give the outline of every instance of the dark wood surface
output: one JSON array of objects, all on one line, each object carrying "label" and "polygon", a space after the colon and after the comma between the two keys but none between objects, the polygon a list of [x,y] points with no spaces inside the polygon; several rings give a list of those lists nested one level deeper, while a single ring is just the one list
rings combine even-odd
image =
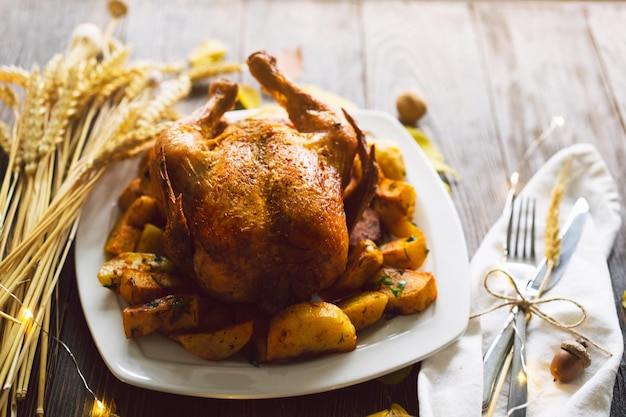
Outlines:
[{"label": "dark wood surface", "polygon": [[[556,115],[566,117],[566,126],[539,148],[522,168],[522,178],[527,178],[556,151],[575,142],[593,142],[617,180],[622,196],[626,190],[622,175],[626,174],[626,2],[512,2],[328,0],[170,0],[166,2],[131,0],[129,13],[117,28],[117,36],[133,45],[133,58],[166,61],[182,60],[205,38],[218,38],[229,46],[229,59],[242,60],[257,48],[277,52],[300,48],[304,60],[301,81],[338,94],[365,108],[379,109],[395,114],[395,96],[406,88],[422,89],[430,110],[421,125],[439,146],[448,163],[461,173],[451,184],[453,200],[463,225],[470,258],[499,214],[506,194],[508,176],[532,141]],[[363,416],[389,407],[392,402],[400,403],[412,414],[417,416],[416,367],[410,377],[393,386],[376,380],[331,392],[295,398],[264,400],[224,400],[192,398],[140,389],[120,382],[107,370],[92,341],[77,296],[72,261],[60,281],[57,309],[61,328],[60,336],[71,348],[91,387],[107,405],[115,404],[119,416]],[[0,0],[0,64],[43,65],[54,53],[65,47],[74,26],[89,20],[103,26],[108,20],[104,1],[74,1]],[[68,356],[52,349],[46,392],[46,416],[88,416],[93,404]],[[622,225],[609,261],[615,295],[615,307],[623,330],[626,322],[620,302],[626,286],[626,224]],[[626,415],[626,366],[622,360],[615,386],[611,417]],[[34,393],[19,403],[18,415],[35,416],[36,397]],[[187,109],[197,104],[200,98],[184,103]]]}]

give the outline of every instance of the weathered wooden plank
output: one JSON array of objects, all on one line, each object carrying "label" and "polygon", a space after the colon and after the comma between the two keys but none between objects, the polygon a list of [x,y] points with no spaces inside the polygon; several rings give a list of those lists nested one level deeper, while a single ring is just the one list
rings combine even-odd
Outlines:
[{"label": "weathered wooden plank", "polygon": [[[301,49],[303,70],[299,81],[304,84],[310,84],[348,99],[360,106],[364,106],[363,59],[358,18],[358,9],[356,1],[304,1],[272,0],[268,1],[252,0],[247,3],[246,16],[243,21],[245,28],[245,39],[242,44],[242,58],[255,51],[264,49],[273,54]],[[248,78],[246,82],[255,83]]]},{"label": "weathered wooden plank", "polygon": [[591,33],[592,39],[595,44],[599,58],[606,75],[608,88],[620,113],[622,125],[626,119],[626,77],[624,76],[626,68],[626,30],[624,24],[626,20],[626,3],[612,3],[599,8],[591,5],[585,8],[588,18],[588,23]]},{"label": "weathered wooden plank", "polygon": [[[626,111],[626,56],[626,31],[623,26],[626,19],[626,5],[622,3],[614,3],[601,8],[591,6],[586,9],[591,36],[595,45],[606,79],[607,89],[620,117],[622,129],[625,129]],[[626,328],[626,323],[621,304],[622,295],[626,289],[626,267],[623,254],[626,250],[626,224],[622,224],[612,255],[609,261],[609,267],[611,271],[617,311],[623,313],[618,315],[623,333]],[[626,387],[623,382],[626,375],[625,355],[618,371],[618,376],[614,389],[611,415],[620,415],[626,408]],[[618,139],[613,141],[614,149],[619,171],[615,173],[622,197],[626,194],[626,186],[621,180],[626,172],[626,143]]]},{"label": "weathered wooden plank", "polygon": [[157,4],[148,0],[136,0],[131,3],[128,14],[120,23],[123,39],[127,41],[132,45],[135,56],[140,58],[165,62],[185,62],[189,54],[203,42],[208,39],[217,39],[228,46],[228,56],[232,59],[238,59],[241,30],[241,1],[223,0],[207,0],[195,2],[180,0],[174,0]]},{"label": "weathered wooden plank", "polygon": [[[156,4],[148,0],[137,0],[132,2],[126,17],[120,21],[120,26],[116,33],[133,47],[133,59],[142,59],[161,62],[186,64],[189,54],[207,40],[215,38],[227,46],[226,60],[241,62],[242,58],[239,53],[241,38],[242,2],[229,0],[206,0],[199,2],[176,0]],[[191,98],[179,104],[179,108],[186,114],[206,101],[208,82],[198,84],[194,90]],[[242,78],[240,74],[230,74],[226,76],[237,81]]]},{"label": "weathered wooden plank", "polygon": [[[107,20],[105,10],[105,4],[98,2],[41,2],[34,0],[25,0],[18,3],[7,1],[0,2],[0,16],[2,16],[2,25],[0,25],[0,63],[4,65],[11,64],[24,66],[30,68],[36,64],[41,67],[56,53],[64,49],[68,44],[73,30],[80,23],[90,21],[103,25]],[[36,8],[37,14],[33,12]]]},{"label": "weathered wooden plank", "polygon": [[[475,251],[487,230],[500,213],[507,187],[507,180],[492,115],[489,97],[486,93],[487,81],[483,70],[478,42],[474,32],[471,10],[466,3],[421,3],[398,1],[365,2],[363,6],[364,18],[363,27],[367,61],[366,76],[369,106],[395,114],[395,99],[398,93],[407,88],[415,88],[422,91],[430,108],[422,126],[440,147],[449,164],[460,171],[459,185],[452,185],[452,195],[463,224],[470,254]],[[487,177],[484,172],[495,172]]]},{"label": "weathered wooden plank", "polygon": [[564,117],[566,121],[564,128],[544,144],[529,163],[530,170],[535,170],[555,151],[569,144],[580,142],[590,142],[596,145],[613,172],[617,172],[619,165],[614,153],[615,141],[624,140],[624,133],[612,99],[607,90],[605,79],[593,42],[589,34],[586,15],[580,4],[559,3],[481,3],[475,7],[484,46],[485,63],[492,87],[494,104],[494,115],[497,119],[502,139],[513,156],[522,155],[534,138],[549,125],[551,117],[555,115]]}]

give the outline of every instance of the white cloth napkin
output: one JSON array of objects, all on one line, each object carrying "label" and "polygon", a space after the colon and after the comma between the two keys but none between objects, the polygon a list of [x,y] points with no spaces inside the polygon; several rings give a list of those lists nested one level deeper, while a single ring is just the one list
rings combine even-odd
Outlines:
[{"label": "white cloth napkin", "polygon": [[[577,144],[563,150],[552,157],[525,186],[520,194],[535,197],[537,202],[537,254],[543,256],[543,233],[551,191],[566,159],[572,157],[569,183],[561,204],[561,226],[578,197],[586,197],[590,206],[590,212],[581,239],[561,281],[543,296],[570,298],[582,304],[587,311],[588,319],[575,329],[611,352],[612,357],[590,346],[592,364],[575,381],[565,384],[554,382],[549,370],[551,359],[563,340],[576,340],[574,336],[545,322],[538,317],[532,317],[527,326],[528,401],[527,416],[532,417],[543,416],[592,417],[609,415],[616,373],[623,353],[623,340],[617,317],[609,271],[606,262],[621,224],[619,197],[614,182],[596,149],[591,144]],[[482,382],[482,355],[501,327],[510,308],[503,308],[471,320],[464,335],[452,345],[423,361],[418,378],[419,417],[481,416]],[[494,225],[472,259],[470,269],[472,313],[479,313],[502,302],[486,292],[483,286],[485,273],[495,268],[502,259],[502,248],[507,221],[504,215]],[[564,321],[574,322],[581,314],[565,302],[541,305],[542,310]],[[506,416],[508,381],[503,389],[494,416]]]}]

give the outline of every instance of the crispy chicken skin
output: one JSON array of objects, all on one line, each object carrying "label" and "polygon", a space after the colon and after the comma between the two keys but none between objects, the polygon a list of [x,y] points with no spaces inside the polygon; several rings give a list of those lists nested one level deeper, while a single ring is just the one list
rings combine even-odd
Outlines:
[{"label": "crispy chicken skin", "polygon": [[[265,312],[273,312],[291,303],[308,299],[317,291],[330,285],[346,267],[349,240],[343,192],[349,181],[355,154],[366,159],[369,155],[362,134],[349,117],[307,94],[280,73],[273,58],[264,52],[257,52],[247,59],[250,72],[287,112],[295,129],[287,124],[265,119],[248,119],[228,124],[222,116],[236,101],[237,85],[224,79],[212,83],[207,104],[175,124],[158,138],[151,155],[150,170],[155,195],[167,217],[164,241],[165,251],[178,265],[192,275],[209,294],[226,301],[257,303]],[[372,199],[366,194],[357,200]]]}]

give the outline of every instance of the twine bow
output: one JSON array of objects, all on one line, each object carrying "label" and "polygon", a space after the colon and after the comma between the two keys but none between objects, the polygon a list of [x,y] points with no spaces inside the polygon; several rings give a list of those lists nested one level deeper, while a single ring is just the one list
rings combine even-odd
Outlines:
[{"label": "twine bow", "polygon": [[[479,317],[504,307],[511,306],[517,306],[527,314],[535,315],[558,328],[568,332],[580,339],[584,340],[603,352],[609,356],[613,354],[606,349],[574,329],[585,321],[587,317],[587,313],[584,307],[579,303],[574,300],[562,297],[542,298],[528,299],[519,288],[512,276],[505,270],[497,268],[490,271],[486,274],[483,280],[483,285],[486,291],[491,295],[504,301],[482,312],[470,315],[470,319]],[[566,323],[542,311],[539,307],[539,305],[561,301],[571,304],[580,311],[581,315],[580,319],[572,323]],[[489,281],[492,276],[497,274],[501,274],[505,276],[515,291],[515,295],[511,296],[492,290],[489,285]]]}]

